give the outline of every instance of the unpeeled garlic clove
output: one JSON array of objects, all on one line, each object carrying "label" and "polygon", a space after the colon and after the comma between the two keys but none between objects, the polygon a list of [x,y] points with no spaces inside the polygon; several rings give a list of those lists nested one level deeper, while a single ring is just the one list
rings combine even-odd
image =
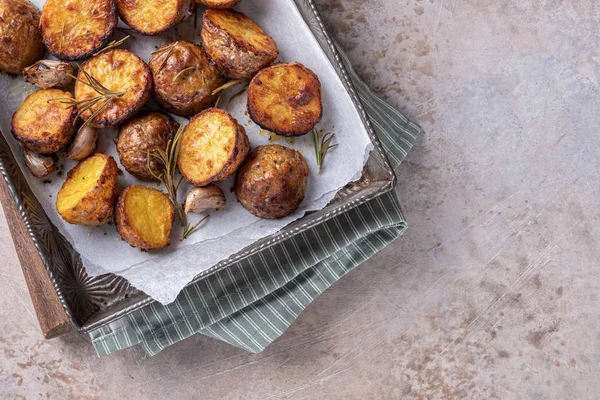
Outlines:
[{"label": "unpeeled garlic clove", "polygon": [[76,134],[66,153],[67,158],[78,161],[85,159],[96,151],[98,138],[98,130],[88,125],[81,128]]},{"label": "unpeeled garlic clove", "polygon": [[197,213],[203,212],[210,209],[222,210],[225,208],[226,200],[223,191],[218,186],[212,185],[204,187],[196,187],[191,190],[186,198],[184,208],[186,213],[190,212]]},{"label": "unpeeled garlic clove", "polygon": [[49,155],[41,155],[31,151],[24,149],[23,153],[26,165],[30,171],[34,176],[38,178],[42,178],[47,176],[58,168],[58,158],[55,154]]},{"label": "unpeeled garlic clove", "polygon": [[71,63],[52,60],[41,60],[26,68],[22,72],[25,80],[43,89],[46,89],[54,87],[63,87],[68,85],[73,81],[74,69]]}]

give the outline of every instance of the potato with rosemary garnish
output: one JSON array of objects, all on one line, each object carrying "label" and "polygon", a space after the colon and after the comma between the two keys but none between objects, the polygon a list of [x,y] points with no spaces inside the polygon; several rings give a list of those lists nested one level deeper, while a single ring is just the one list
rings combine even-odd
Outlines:
[{"label": "potato with rosemary garnish", "polygon": [[162,107],[175,114],[185,116],[194,115],[214,104],[218,96],[211,93],[227,81],[210,62],[201,46],[183,40],[168,44],[155,51],[150,59],[149,64],[152,71],[154,82],[154,98]]},{"label": "potato with rosemary garnish", "polygon": [[238,4],[241,0],[197,0],[199,3],[204,5],[210,8],[223,9],[231,8]]},{"label": "potato with rosemary garnish", "polygon": [[75,130],[74,122],[76,114],[68,103],[73,102],[73,97],[70,93],[57,89],[43,89],[35,92],[28,96],[18,110],[12,116],[12,131],[14,136],[24,148],[40,154],[52,154],[62,149],[67,145]]},{"label": "potato with rosemary garnish", "polygon": [[75,104],[82,119],[92,126],[98,128],[114,127],[125,121],[137,113],[150,97],[152,86],[152,75],[150,69],[146,63],[130,51],[121,49],[112,49],[104,52],[86,61],[80,68],[75,86]]},{"label": "potato with rosemary garnish", "polygon": [[222,74],[232,79],[249,79],[260,70],[273,63],[279,54],[276,44],[272,38],[260,28],[257,24],[244,14],[236,11],[230,10],[209,9],[204,13],[201,34],[203,41],[203,45],[209,57]]},{"label": "potato with rosemary garnish", "polygon": [[42,10],[41,26],[44,43],[52,55],[63,60],[78,60],[89,56],[104,46],[113,32],[118,20],[115,0],[47,0]]},{"label": "potato with rosemary garnish", "polygon": [[163,165],[161,161],[152,155],[157,148],[166,151],[168,143],[173,138],[180,125],[168,115],[156,112],[152,112],[139,115],[130,120],[120,127],[117,142],[117,149],[121,163],[126,170],[137,178],[148,181],[155,181],[157,175],[163,170]]},{"label": "potato with rosemary garnish", "polygon": [[41,31],[39,27],[40,21],[40,12],[33,4],[26,0],[0,0],[0,71],[11,74],[17,74],[21,73],[22,69],[35,62],[43,56],[44,50],[42,39]]},{"label": "potato with rosemary garnish", "polygon": [[157,35],[172,27],[183,20],[187,19],[195,13],[197,5],[194,0],[116,0],[120,16],[126,24],[136,31],[146,35]]}]

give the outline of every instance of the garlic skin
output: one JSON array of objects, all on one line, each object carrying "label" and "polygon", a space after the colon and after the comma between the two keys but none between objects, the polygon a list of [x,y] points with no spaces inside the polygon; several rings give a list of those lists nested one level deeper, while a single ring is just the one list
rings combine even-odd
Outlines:
[{"label": "garlic skin", "polygon": [[49,155],[41,155],[31,151],[24,149],[23,152],[25,163],[27,167],[34,176],[38,178],[42,178],[47,176],[51,173],[57,169],[59,159],[55,154]]},{"label": "garlic skin", "polygon": [[96,128],[86,125],[77,132],[71,144],[66,152],[66,157],[73,160],[80,161],[86,158],[95,152],[97,148],[98,132]]},{"label": "garlic skin", "polygon": [[210,209],[223,210],[226,204],[226,200],[223,191],[217,186],[213,185],[209,185],[205,187],[194,187],[189,193],[186,198],[184,208],[185,212],[200,213]]},{"label": "garlic skin", "polygon": [[73,79],[70,75],[74,75],[74,69],[71,63],[52,60],[41,60],[23,69],[22,74],[26,81],[43,89],[46,89],[54,87],[64,87],[70,84]]}]

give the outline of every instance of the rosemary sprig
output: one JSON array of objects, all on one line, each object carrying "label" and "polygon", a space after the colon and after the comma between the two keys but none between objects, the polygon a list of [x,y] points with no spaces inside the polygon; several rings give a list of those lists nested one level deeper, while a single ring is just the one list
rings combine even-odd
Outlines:
[{"label": "rosemary sprig", "polygon": [[337,146],[337,144],[331,144],[332,140],[336,137],[334,133],[328,133],[324,134],[323,131],[317,131],[317,129],[313,129],[312,134],[315,148],[316,158],[318,169],[319,174],[321,173],[323,165],[324,160],[329,151],[333,148]]},{"label": "rosemary sprig", "polygon": [[215,100],[214,108],[218,108],[218,106],[220,102],[224,92],[222,91],[221,91],[218,96],[216,102]]},{"label": "rosemary sprig", "polygon": [[197,69],[196,68],[196,66],[190,66],[192,67],[188,67],[180,71],[173,77],[172,82],[174,82],[181,76],[188,71]]},{"label": "rosemary sprig", "polygon": [[113,41],[108,44],[103,48],[97,52],[92,55],[96,56],[104,52],[115,48],[121,45],[127,40],[132,37],[130,36],[132,35],[127,35],[127,36],[117,41]]},{"label": "rosemary sprig", "polygon": [[213,96],[220,92],[225,90],[241,82],[245,81],[245,79],[239,79],[235,80],[232,80],[214,90],[211,93]]}]

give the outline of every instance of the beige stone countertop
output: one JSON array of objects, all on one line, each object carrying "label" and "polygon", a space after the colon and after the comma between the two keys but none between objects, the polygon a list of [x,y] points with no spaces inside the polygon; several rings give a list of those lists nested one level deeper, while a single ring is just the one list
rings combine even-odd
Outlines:
[{"label": "beige stone countertop", "polygon": [[592,399],[598,397],[600,354],[600,130],[600,7],[595,0],[533,0],[511,1],[457,0],[318,0],[319,6],[334,34],[372,88],[423,125],[425,133],[398,172],[398,193],[410,226],[408,234],[337,283],[303,313],[290,329],[262,354],[249,354],[221,342],[197,335],[149,359],[138,347],[99,360],[86,337],[74,334],[48,341],[42,339],[4,217],[0,218],[0,398],[301,399],[394,399],[405,398]]}]

